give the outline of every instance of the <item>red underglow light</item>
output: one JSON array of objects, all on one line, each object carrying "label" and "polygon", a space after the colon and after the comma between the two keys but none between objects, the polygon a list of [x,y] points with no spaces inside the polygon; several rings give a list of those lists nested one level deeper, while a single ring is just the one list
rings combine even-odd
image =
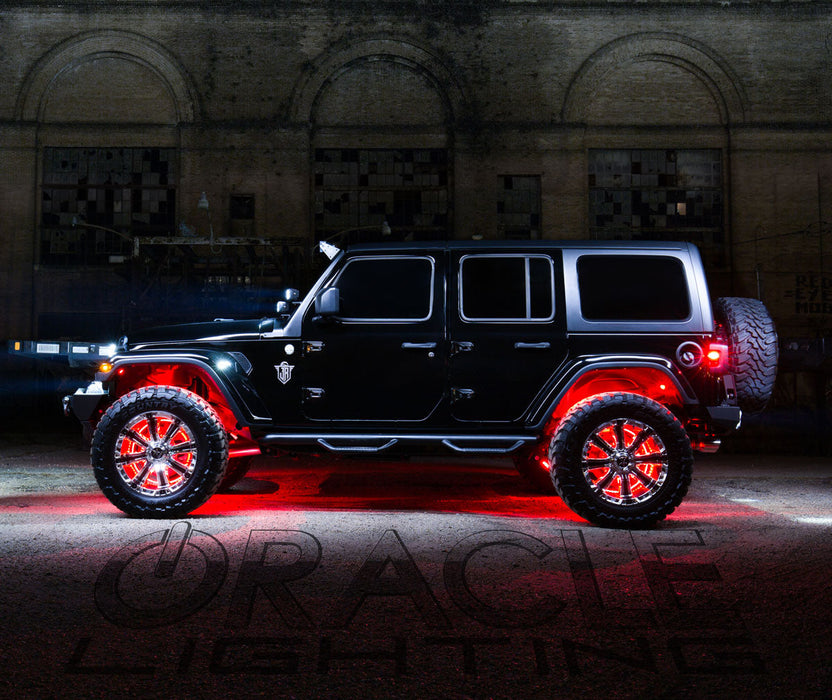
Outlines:
[{"label": "red underglow light", "polygon": [[[171,415],[160,413],[151,419],[142,417],[129,426],[131,430],[122,432],[117,442],[120,469],[126,481],[134,488],[149,495],[162,494],[176,491],[190,475],[194,466],[196,455],[193,438],[180,423]],[[154,441],[157,435],[163,437],[170,449],[167,464],[151,462],[148,445]]]},{"label": "red underglow light", "polygon": [[[660,485],[665,479],[663,455],[665,448],[655,435],[648,434],[635,451],[634,455],[638,463],[638,468],[643,476],[639,478],[634,474],[623,475],[619,474],[614,476],[609,464],[610,458],[609,449],[595,444],[590,444],[585,454],[586,463],[598,463],[597,467],[593,466],[588,469],[592,485],[603,483],[607,484],[603,489],[603,493],[613,500],[630,499],[637,501],[648,496],[652,489]],[[606,444],[616,449],[628,448],[647,431],[643,427],[628,423],[618,429],[623,433],[624,442],[620,443],[616,429],[612,424],[605,427],[597,434]]]},{"label": "red underglow light", "polygon": [[215,494],[209,501],[194,512],[198,516],[225,516],[258,513],[285,513],[305,510],[354,513],[384,511],[417,512],[431,514],[465,513],[527,519],[541,519],[577,524],[586,523],[554,495],[542,495],[529,485],[508,460],[482,463],[465,460],[398,462],[394,460],[373,462],[327,456],[300,455],[292,458],[259,457],[246,476],[228,492]]},{"label": "red underglow light", "polygon": [[252,447],[241,447],[237,448],[233,447],[229,448],[229,457],[236,457],[256,456],[261,454],[259,447],[254,446]]}]

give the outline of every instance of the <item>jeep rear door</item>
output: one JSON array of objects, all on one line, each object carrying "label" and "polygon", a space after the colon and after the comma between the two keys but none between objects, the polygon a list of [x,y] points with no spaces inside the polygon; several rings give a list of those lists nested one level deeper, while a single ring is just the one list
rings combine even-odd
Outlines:
[{"label": "jeep rear door", "polygon": [[300,374],[303,396],[303,412],[307,418],[315,420],[388,422],[399,421],[421,421],[427,419],[442,401],[445,388],[445,372],[443,364],[444,334],[444,259],[433,255],[413,254],[368,254],[351,256],[324,289],[334,287],[339,290],[340,310],[336,316],[321,318],[310,308],[303,323],[304,356]]},{"label": "jeep rear door", "polygon": [[529,252],[470,251],[452,250],[450,263],[452,283],[449,292],[450,351],[449,374],[452,416],[459,421],[490,421],[507,423],[521,420],[538,393],[566,356],[566,346],[561,255],[559,251],[528,249]]}]

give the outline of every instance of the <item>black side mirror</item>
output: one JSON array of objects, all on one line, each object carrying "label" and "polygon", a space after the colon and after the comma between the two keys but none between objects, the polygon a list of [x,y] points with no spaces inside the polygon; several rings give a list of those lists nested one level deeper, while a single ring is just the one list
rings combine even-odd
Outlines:
[{"label": "black side mirror", "polygon": [[319,294],[315,299],[315,313],[322,317],[333,317],[338,315],[340,311],[340,294],[338,288],[333,287],[329,287]]}]

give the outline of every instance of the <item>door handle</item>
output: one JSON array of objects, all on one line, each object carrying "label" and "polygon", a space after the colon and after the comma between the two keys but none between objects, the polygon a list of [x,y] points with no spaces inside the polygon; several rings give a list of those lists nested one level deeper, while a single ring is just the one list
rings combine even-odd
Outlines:
[{"label": "door handle", "polygon": [[467,388],[463,388],[453,387],[451,390],[451,399],[453,402],[470,399],[474,397],[475,393],[474,389]]},{"label": "door handle", "polygon": [[464,352],[471,352],[474,348],[474,343],[469,341],[453,341],[451,347],[451,354],[453,355]]},{"label": "door handle", "polygon": [[550,349],[551,345],[547,340],[543,342],[515,342],[514,347],[516,349],[539,349],[541,350]]},{"label": "door handle", "polygon": [[425,342],[421,343],[411,342],[403,342],[401,346],[402,349],[420,349],[431,350],[436,348],[437,344],[436,342]]}]

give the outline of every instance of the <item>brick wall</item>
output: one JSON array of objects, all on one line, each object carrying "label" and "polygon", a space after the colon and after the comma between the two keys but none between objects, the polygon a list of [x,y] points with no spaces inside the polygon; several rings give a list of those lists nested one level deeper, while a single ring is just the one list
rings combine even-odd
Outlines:
[{"label": "brick wall", "polygon": [[[287,266],[283,247],[251,257],[240,251],[212,260],[212,251],[197,250],[192,276],[255,274],[254,285],[304,284],[304,266],[316,234],[315,149],[447,149],[450,164],[448,237],[501,236],[497,207],[504,175],[536,176],[540,181],[540,233],[552,239],[590,236],[587,154],[593,149],[712,149],[721,153],[723,210],[720,250],[709,272],[716,291],[763,297],[785,335],[830,334],[832,272],[830,126],[830,5],[816,2],[680,3],[556,2],[256,2],[129,2],[111,6],[79,1],[56,3],[6,2],[0,24],[0,213],[0,300],[0,338],[37,335],[42,315],[64,311],[75,289],[84,288],[83,304],[90,313],[112,314],[112,305],[136,303],[136,281],[169,264],[167,284],[178,283],[184,273],[160,252],[126,275],[113,263],[100,270],[72,264],[58,274],[39,259],[44,148],[61,147],[163,147],[177,152],[176,221],[198,234],[208,234],[208,218],[196,205],[203,191],[211,201],[211,225],[217,237],[233,232],[228,203],[235,193],[254,197],[253,235],[268,238],[300,237],[309,243]],[[107,280],[107,294],[90,293],[89,280]]]}]

